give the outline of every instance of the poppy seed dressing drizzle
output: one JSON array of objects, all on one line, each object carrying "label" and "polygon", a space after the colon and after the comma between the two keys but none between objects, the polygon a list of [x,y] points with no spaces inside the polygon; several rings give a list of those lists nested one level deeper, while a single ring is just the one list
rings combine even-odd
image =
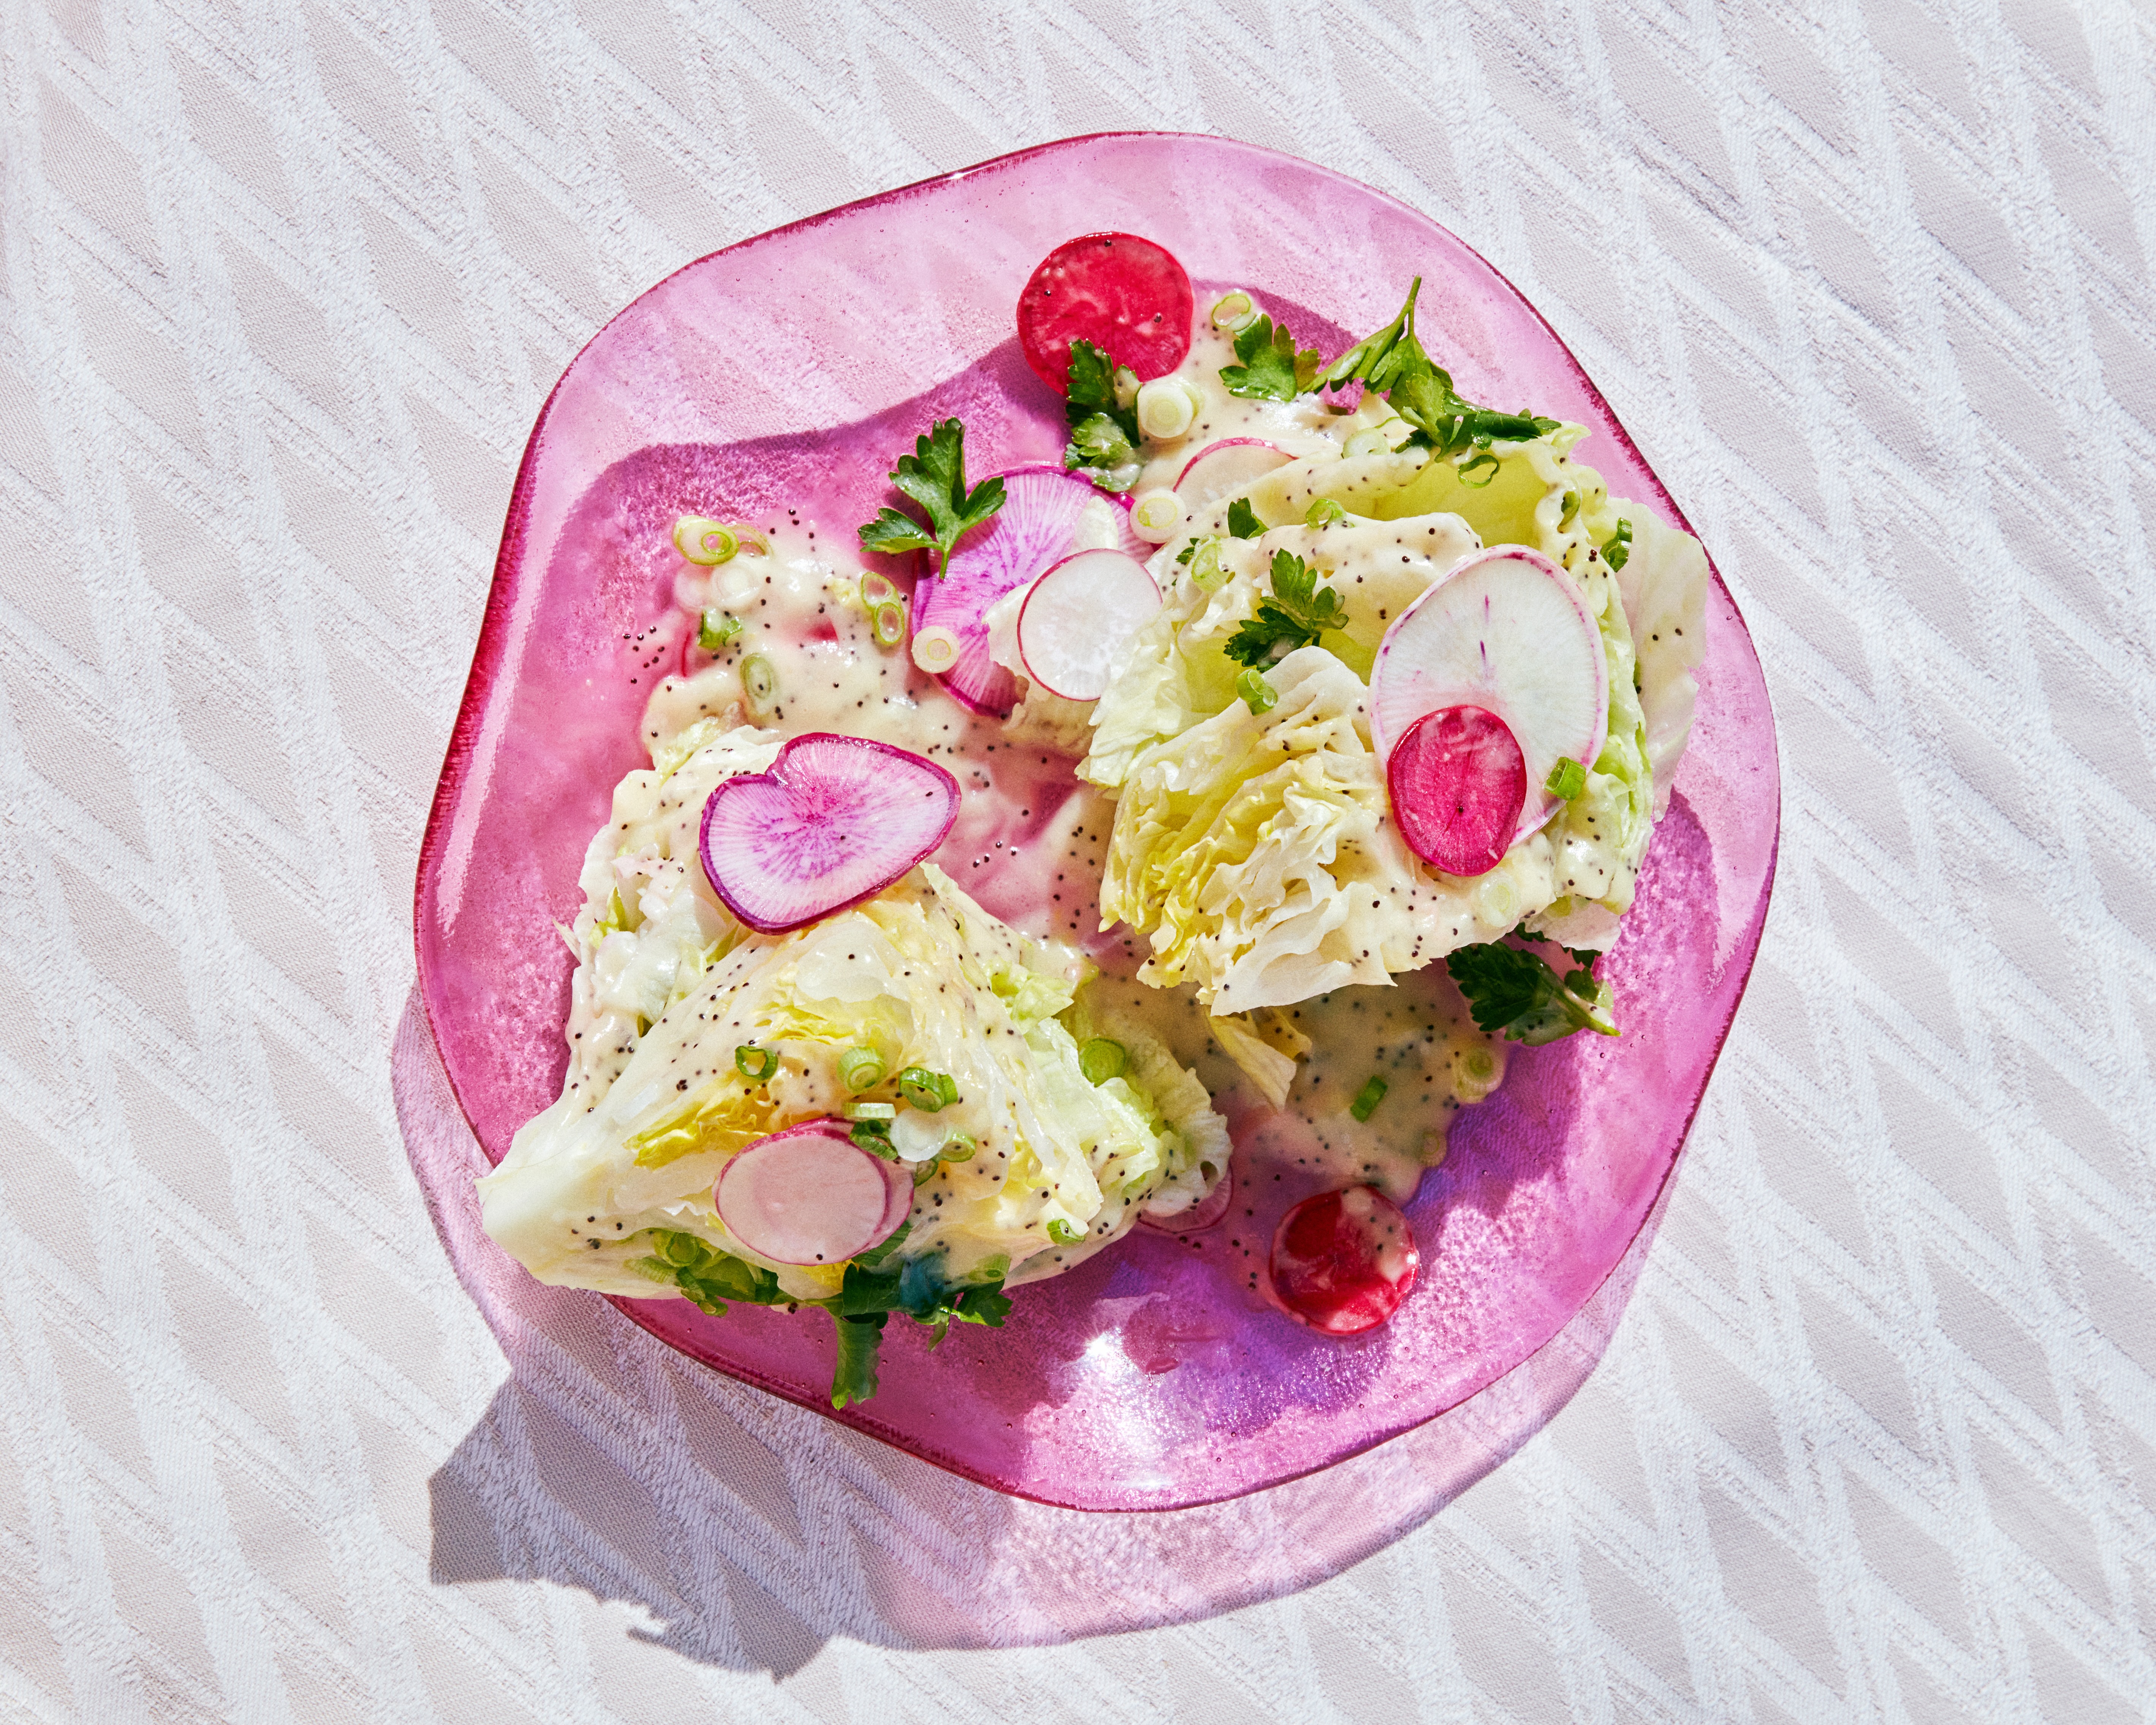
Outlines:
[{"label": "poppy seed dressing drizzle", "polygon": [[[1350,988],[1235,1023],[1296,1065],[1284,1105],[1276,1108],[1224,1046],[1220,1029],[1183,988],[1160,990],[1134,980],[1147,947],[1124,927],[1100,930],[1097,895],[1114,808],[1106,795],[1075,778],[1073,758],[1004,721],[969,712],[916,666],[903,646],[880,645],[857,577],[822,559],[814,538],[796,522],[768,523],[769,554],[706,568],[684,566],[675,597],[692,616],[717,609],[744,624],[715,654],[689,647],[681,670],[660,681],[646,706],[642,738],[655,753],[699,719],[760,726],[783,737],[825,731],[870,738],[936,761],[958,778],[963,793],[957,821],[933,860],[988,911],[1022,931],[1079,947],[1103,972],[1094,998],[1141,1023],[1199,1074],[1235,1131],[1240,1178],[1296,1196],[1365,1183],[1405,1203],[1426,1168],[1443,1160],[1449,1124],[1462,1106],[1486,1096],[1502,1079],[1505,1050],[1477,1029],[1441,967],[1409,974],[1389,988]],[[743,663],[752,657],[767,667],[774,689],[764,704],[744,685]],[[1351,1104],[1373,1077],[1383,1079],[1383,1100],[1363,1120]]]}]

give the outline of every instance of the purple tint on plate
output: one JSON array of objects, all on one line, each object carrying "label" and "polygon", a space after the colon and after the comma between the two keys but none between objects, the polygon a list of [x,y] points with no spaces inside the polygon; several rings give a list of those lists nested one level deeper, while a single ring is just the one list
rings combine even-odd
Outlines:
[{"label": "purple tint on plate", "polygon": [[[1567,350],[1502,278],[1445,231],[1389,198],[1307,164],[1224,140],[1139,134],[1071,140],[905,189],[749,241],[679,271],[616,317],[572,364],[542,414],[517,481],[475,660],[423,846],[416,917],[422,999],[456,1098],[490,1158],[559,1092],[570,957],[552,926],[574,912],[580,860],[620,775],[645,762],[635,729],[652,683],[680,664],[687,619],[670,608],[677,515],[770,521],[796,507],[852,560],[852,529],[891,496],[883,474],[934,417],[961,416],[974,472],[1057,458],[1061,407],[1025,368],[1014,338],[1015,295],[1040,257],[1071,234],[1112,228],[1147,234],[1173,249],[1202,285],[1237,283],[1327,350],[1392,316],[1410,276],[1424,276],[1419,333],[1466,395],[1585,423],[1582,455],[1623,495],[1682,519]],[[1553,1337],[1623,1259],[1671,1170],[1748,973],[1766,909],[1779,816],[1775,747],[1763,678],[1740,618],[1717,577],[1711,593],[1696,727],[1609,976],[1626,1034],[1515,1052],[1506,1086],[1453,1127],[1451,1154],[1407,1208],[1424,1251],[1421,1281],[1389,1325],[1344,1342],[1315,1335],[1254,1301],[1235,1241],[1264,1241],[1298,1190],[1239,1199],[1235,1222],[1190,1235],[1142,1230],[1069,1276],[1022,1291],[1003,1331],[961,1327],[932,1355],[916,1326],[889,1327],[877,1398],[833,1417],[997,1489],[1074,1507],[1154,1510],[1211,1502],[1299,1477],[1430,1420],[1491,1384]],[[832,1343],[826,1317],[740,1307],[716,1320],[677,1300],[621,1301],[628,1315],[684,1353],[795,1402],[827,1410]],[[1040,926],[976,874],[964,883],[997,912]],[[979,854],[964,819],[943,855]]]}]

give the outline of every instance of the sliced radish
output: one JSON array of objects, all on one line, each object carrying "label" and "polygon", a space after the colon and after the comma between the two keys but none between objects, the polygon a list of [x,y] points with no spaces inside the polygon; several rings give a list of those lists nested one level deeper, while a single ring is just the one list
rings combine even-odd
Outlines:
[{"label": "sliced radish", "polygon": [[742,922],[762,932],[783,932],[857,903],[896,881],[942,842],[957,816],[961,787],[946,769],[916,754],[867,739],[811,732],[786,742],[767,773],[726,779],[712,793],[703,814],[700,845],[704,870],[716,893]]},{"label": "sliced radish", "polygon": [[1200,450],[1184,467],[1173,486],[1188,513],[1194,516],[1207,513],[1221,501],[1246,490],[1259,480],[1296,459],[1270,442],[1255,439],[1231,439],[1218,441]]},{"label": "sliced radish", "polygon": [[1059,245],[1037,268],[1019,295],[1016,326],[1029,368],[1060,394],[1067,393],[1071,342],[1081,338],[1105,351],[1116,365],[1129,367],[1143,381],[1173,372],[1188,353],[1192,338],[1194,295],[1187,274],[1172,254],[1152,241],[1127,234],[1106,233],[1081,236]]},{"label": "sliced radish", "polygon": [[726,1163],[714,1189],[714,1201],[725,1227],[745,1246],[773,1262],[793,1265],[840,1264],[887,1238],[911,1211],[911,1174],[855,1145],[845,1122],[827,1117],[807,1122],[752,1143]]},{"label": "sliced radish", "polygon": [[1018,647],[1028,675],[1050,693],[1077,701],[1096,701],[1105,692],[1117,660],[1136,630],[1159,610],[1162,601],[1158,587],[1142,563],[1120,551],[1093,550],[1076,553],[1052,566],[1037,579],[1025,596],[1017,620]]},{"label": "sliced radish", "polygon": [[1306,1199],[1288,1212],[1276,1231],[1270,1258],[1273,1288],[1292,1315],[1315,1328],[1332,1335],[1353,1335],[1386,1322],[1405,1298],[1419,1273],[1419,1255],[1410,1225],[1400,1209],[1372,1187],[1358,1186]]},{"label": "sliced radish", "polygon": [[1554,562],[1534,549],[1507,545],[1472,555],[1416,600],[1389,627],[1378,649],[1370,678],[1370,722],[1375,750],[1385,759],[1417,721],[1441,709],[1471,706],[1496,716],[1514,738],[1523,758],[1527,791],[1514,838],[1537,830],[1563,802],[1545,788],[1551,772],[1563,757],[1590,767],[1601,751],[1607,723],[1607,666],[1599,632],[1578,586]]},{"label": "sliced radish", "polygon": [[1474,877],[1496,867],[1515,839],[1528,783],[1521,747],[1502,721],[1481,708],[1463,706],[1442,709],[1418,719],[1395,746],[1388,762],[1389,788],[1394,816],[1410,848],[1424,860],[1451,875]]},{"label": "sliced radish", "polygon": [[1004,473],[1005,504],[984,527],[978,530],[953,553],[943,577],[925,577],[916,584],[914,605],[917,662],[923,662],[916,645],[931,630],[947,630],[956,645],[955,655],[941,672],[946,689],[968,707],[1000,716],[1009,714],[1017,700],[1017,685],[1011,673],[992,660],[984,614],[994,603],[1070,553],[1095,500],[1113,512],[1113,531],[1120,550],[1141,557],[1152,550],[1129,529],[1127,503],[1100,492],[1088,480],[1052,466],[1030,466]]}]

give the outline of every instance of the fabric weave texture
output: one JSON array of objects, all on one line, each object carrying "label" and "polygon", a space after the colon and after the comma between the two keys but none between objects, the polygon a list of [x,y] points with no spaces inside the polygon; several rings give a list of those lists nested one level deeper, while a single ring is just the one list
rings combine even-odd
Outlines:
[{"label": "fabric weave texture", "polygon": [[[1408,0],[688,4],[688,0],[0,0],[0,1717],[54,1722],[1263,1721],[2156,1721],[2156,12],[2118,0],[1561,0],[1507,9]],[[1571,345],[1707,543],[1745,612],[1777,702],[1785,782],[1779,889],[1753,980],[1614,1337],[1553,1363],[1554,1418],[1496,1408],[1450,1458],[1404,1449],[1358,1477],[1403,1495],[1398,1537],[1328,1565],[1314,1496],[1250,1499],[1225,1536],[1059,1524],[670,1356],[596,1301],[461,1283],[416,1171],[465,1155],[409,1004],[416,845],[471,651],[516,459],[552,381],[608,313],[690,259],[806,213],[1058,136],[1122,127],[1222,132],[1319,161],[1424,209],[1491,258]],[[1236,1563],[1257,1548],[1310,1555],[1302,1585],[1251,1599]],[[1105,1603],[1078,1635],[1040,1601],[1092,1594]]]}]

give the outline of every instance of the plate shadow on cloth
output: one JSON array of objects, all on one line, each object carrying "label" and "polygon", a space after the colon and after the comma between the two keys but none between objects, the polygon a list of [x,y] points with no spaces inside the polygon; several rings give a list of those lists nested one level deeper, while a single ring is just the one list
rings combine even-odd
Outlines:
[{"label": "plate shadow on cloth", "polygon": [[1043,1645],[1202,1619],[1318,1584],[1419,1527],[1526,1443],[1584,1383],[1615,1329],[1659,1222],[1668,1188],[1614,1274],[1556,1337],[1510,1374],[1435,1420],[1317,1474],[1225,1502],[1168,1512],[1113,1513],[1062,1509],[998,1493],[703,1367],[666,1348],[595,1295],[539,1285],[484,1236],[471,1182],[487,1165],[454,1101],[415,995],[403,1017],[392,1058],[396,1104],[413,1168],[457,1273],[499,1339],[511,1370],[485,1414],[430,1480],[433,1579],[441,1584],[544,1579],[639,1608],[651,1625],[630,1633],[708,1664],[792,1676],[833,1636],[909,1650]]}]

